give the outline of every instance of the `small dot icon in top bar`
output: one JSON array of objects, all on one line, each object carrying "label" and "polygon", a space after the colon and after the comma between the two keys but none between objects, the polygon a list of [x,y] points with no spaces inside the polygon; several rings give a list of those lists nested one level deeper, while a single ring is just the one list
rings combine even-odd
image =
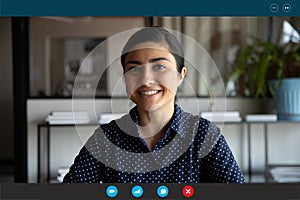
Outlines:
[{"label": "small dot icon in top bar", "polygon": [[286,3],[287,4],[284,4],[282,8],[284,12],[290,12],[291,10],[291,5]]},{"label": "small dot icon in top bar", "polygon": [[279,5],[274,3],[270,5],[270,11],[273,12],[278,12],[279,8]]}]

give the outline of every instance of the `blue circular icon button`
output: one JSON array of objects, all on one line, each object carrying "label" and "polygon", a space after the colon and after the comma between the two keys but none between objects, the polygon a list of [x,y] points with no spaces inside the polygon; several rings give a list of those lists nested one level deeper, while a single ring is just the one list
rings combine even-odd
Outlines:
[{"label": "blue circular icon button", "polygon": [[162,198],[166,197],[167,195],[168,197],[169,191],[168,187],[164,186],[159,186],[157,189],[157,195]]},{"label": "blue circular icon button", "polygon": [[291,10],[291,5],[286,3],[287,4],[284,4],[282,8],[284,12],[290,12]]},{"label": "blue circular icon button", "polygon": [[118,188],[115,186],[109,186],[106,188],[106,192],[107,196],[112,198],[117,196],[118,192]]},{"label": "blue circular icon button", "polygon": [[142,187],[137,185],[137,186],[132,187],[131,194],[132,192],[132,196],[139,198],[140,197],[143,195],[143,188]]},{"label": "blue circular icon button", "polygon": [[273,12],[278,12],[279,8],[279,5],[275,3],[274,3],[270,5],[270,11]]}]

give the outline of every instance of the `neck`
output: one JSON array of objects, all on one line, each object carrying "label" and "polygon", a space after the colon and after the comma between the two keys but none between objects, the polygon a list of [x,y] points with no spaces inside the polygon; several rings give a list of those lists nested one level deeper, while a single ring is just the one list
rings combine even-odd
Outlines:
[{"label": "neck", "polygon": [[171,106],[171,104],[167,106],[161,107],[157,109],[150,111],[145,111],[138,108],[139,122],[139,131],[141,135],[142,138],[146,141],[150,148],[151,149],[152,149],[154,145],[161,136],[165,133],[167,125],[170,121],[173,115],[174,111],[174,102]]},{"label": "neck", "polygon": [[140,110],[138,106],[137,108],[139,119],[139,126],[145,127],[154,125],[156,126],[162,124],[166,125],[171,119],[173,115],[174,111],[174,102],[173,104],[169,104],[163,107],[159,107],[156,109],[155,109],[148,111],[141,109]]}]

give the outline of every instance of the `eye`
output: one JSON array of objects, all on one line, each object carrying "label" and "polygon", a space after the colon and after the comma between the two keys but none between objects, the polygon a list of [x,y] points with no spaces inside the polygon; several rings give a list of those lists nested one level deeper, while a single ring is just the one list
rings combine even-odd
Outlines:
[{"label": "eye", "polygon": [[167,68],[165,66],[160,64],[156,64],[155,66],[154,64],[154,69],[157,70],[163,70]]},{"label": "eye", "polygon": [[133,66],[129,67],[130,68],[126,71],[129,72],[137,72],[141,70],[141,67],[139,66]]}]

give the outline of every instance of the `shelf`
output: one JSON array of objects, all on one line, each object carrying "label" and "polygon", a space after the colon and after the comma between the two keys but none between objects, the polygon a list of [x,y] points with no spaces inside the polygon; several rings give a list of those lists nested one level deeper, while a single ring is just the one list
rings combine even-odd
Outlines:
[{"label": "shelf", "polygon": [[[268,122],[264,121],[252,122],[240,121],[242,122],[226,122],[223,124],[238,124],[247,125],[248,145],[248,182],[265,182],[274,181],[270,174],[269,169],[274,165],[269,165],[268,140],[268,124],[285,123],[298,123],[300,124],[298,121],[272,121]],[[252,161],[252,157],[251,153],[252,149],[251,144],[251,125],[254,124],[262,124],[264,127],[264,133],[263,131],[265,146],[264,144],[265,170],[265,174],[263,175],[258,175],[254,173],[252,173],[252,167],[251,165]],[[51,125],[46,123],[40,123],[42,124],[38,124],[38,182],[40,182],[40,169],[41,171],[40,164],[40,160],[41,156],[40,154],[41,144],[40,140],[42,132],[41,133],[41,128],[45,128],[47,129],[46,133],[47,133],[46,137],[47,141],[47,182],[51,182],[50,175],[50,128],[53,127],[63,127],[86,126],[97,126],[101,125],[97,123],[91,124],[55,124]],[[261,176],[265,176],[264,180]],[[287,165],[282,165],[285,166]]]}]

